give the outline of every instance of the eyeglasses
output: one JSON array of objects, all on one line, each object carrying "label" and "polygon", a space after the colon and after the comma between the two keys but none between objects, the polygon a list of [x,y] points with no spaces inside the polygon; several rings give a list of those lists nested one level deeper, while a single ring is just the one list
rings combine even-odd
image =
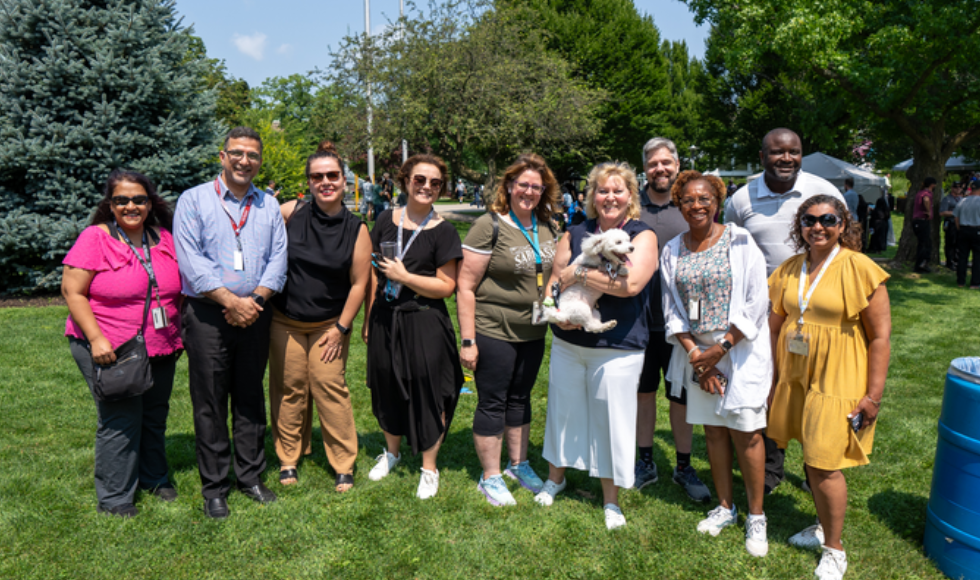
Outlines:
[{"label": "eyeglasses", "polygon": [[818,221],[823,227],[828,228],[840,225],[842,222],[841,218],[835,214],[831,213],[827,213],[820,216],[815,216],[811,214],[804,214],[800,219],[801,226],[807,228],[813,227]]},{"label": "eyeglasses", "polygon": [[325,179],[329,181],[336,181],[340,179],[342,175],[340,171],[331,171],[323,173],[313,173],[309,174],[309,180],[312,182],[319,182]]},{"label": "eyeglasses", "polygon": [[428,179],[422,175],[416,175],[412,177],[412,181],[416,186],[420,187],[424,187],[428,181],[430,186],[434,189],[440,189],[444,183],[442,179],[436,178]]},{"label": "eyeglasses", "polygon": [[515,182],[514,184],[515,188],[521,191],[527,191],[529,190],[535,193],[539,194],[543,192],[546,187],[542,185],[532,184],[525,182]]},{"label": "eyeglasses", "polygon": [[143,207],[149,203],[149,197],[145,195],[139,195],[134,197],[120,196],[114,196],[110,199],[113,205],[120,208],[125,207],[132,203],[137,206]]},{"label": "eyeglasses", "polygon": [[680,199],[680,205],[683,207],[692,207],[696,203],[700,205],[705,207],[709,206],[714,202],[714,198],[707,196],[694,198],[693,197],[685,198]]},{"label": "eyeglasses", "polygon": [[224,151],[232,160],[236,161],[241,160],[245,155],[251,162],[257,162],[261,160],[261,155],[256,152],[246,152],[239,150]]}]

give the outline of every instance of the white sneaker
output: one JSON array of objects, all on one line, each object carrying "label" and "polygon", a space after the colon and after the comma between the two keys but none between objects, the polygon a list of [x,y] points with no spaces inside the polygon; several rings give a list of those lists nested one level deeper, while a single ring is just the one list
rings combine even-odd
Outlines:
[{"label": "white sneaker", "polygon": [[814,525],[808,527],[789,538],[788,543],[793,546],[799,548],[817,550],[823,545],[825,538],[822,526],[819,522]]},{"label": "white sneaker", "polygon": [[746,520],[745,529],[745,546],[748,553],[753,556],[758,557],[763,557],[767,555],[768,551],[767,528],[767,521],[765,517],[755,518],[751,516]]},{"label": "white sneaker", "polygon": [[395,466],[399,463],[401,459],[400,455],[396,457],[386,450],[386,451],[376,458],[376,464],[370,471],[368,475],[369,479],[373,481],[378,481],[386,477]]},{"label": "white sneaker", "polygon": [[549,479],[545,481],[543,488],[534,498],[537,503],[543,506],[551,506],[556,495],[565,489],[568,480],[564,479],[559,485]]},{"label": "white sneaker", "polygon": [[721,530],[736,523],[737,511],[734,507],[730,510],[720,505],[707,513],[708,517],[700,522],[697,527],[697,531],[701,533],[708,533],[713,536],[718,536]]},{"label": "white sneaker", "polygon": [[823,546],[822,556],[814,574],[818,580],[842,580],[843,576],[847,569],[847,559],[844,551],[838,550]]},{"label": "white sneaker", "polygon": [[619,506],[610,503],[604,506],[605,523],[608,530],[612,530],[626,526],[626,520]]},{"label": "white sneaker", "polygon": [[439,475],[438,471],[433,472],[422,468],[420,480],[417,492],[417,497],[420,499],[428,499],[435,496],[437,494],[439,485]]}]

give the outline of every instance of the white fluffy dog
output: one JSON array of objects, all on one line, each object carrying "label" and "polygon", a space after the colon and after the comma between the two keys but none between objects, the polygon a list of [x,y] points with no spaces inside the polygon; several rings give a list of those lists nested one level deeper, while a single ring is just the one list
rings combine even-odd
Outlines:
[{"label": "white fluffy dog", "polygon": [[[579,325],[587,332],[603,333],[617,326],[617,320],[603,322],[595,304],[602,295],[603,291],[587,288],[577,282],[561,292],[557,309],[549,299],[542,309],[544,319],[553,323],[567,323]],[[629,274],[626,266],[629,262],[628,255],[634,251],[629,234],[620,229],[611,229],[600,234],[592,235],[583,240],[581,253],[571,264],[600,269],[607,272],[613,277]]]}]

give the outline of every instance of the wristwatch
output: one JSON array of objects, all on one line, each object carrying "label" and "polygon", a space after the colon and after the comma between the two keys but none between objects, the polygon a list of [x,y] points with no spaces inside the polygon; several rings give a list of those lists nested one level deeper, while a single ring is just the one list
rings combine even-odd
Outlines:
[{"label": "wristwatch", "polygon": [[253,300],[258,306],[263,307],[265,306],[265,299],[260,295],[256,293],[251,293],[250,296]]},{"label": "wristwatch", "polygon": [[468,339],[462,339],[461,343],[462,347],[471,347],[475,345],[475,343],[474,339],[470,339],[466,338]]},{"label": "wristwatch", "polygon": [[342,335],[347,335],[351,332],[351,328],[346,327],[341,324],[339,322],[335,323],[335,327],[340,331]]},{"label": "wristwatch", "polygon": [[731,342],[724,338],[721,338],[717,343],[727,354],[731,350],[733,346]]}]

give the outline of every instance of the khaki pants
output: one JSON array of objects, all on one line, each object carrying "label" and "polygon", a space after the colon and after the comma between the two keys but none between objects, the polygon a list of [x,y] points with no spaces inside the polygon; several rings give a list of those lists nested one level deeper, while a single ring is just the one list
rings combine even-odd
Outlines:
[{"label": "khaki pants", "polygon": [[349,350],[349,336],[345,338],[340,357],[329,364],[320,360],[323,348],[317,345],[329,329],[333,328],[339,317],[322,322],[311,323],[295,321],[274,310],[270,341],[270,401],[273,435],[276,452],[282,466],[296,466],[304,452],[309,453],[313,401],[315,401],[319,416],[325,450],[329,463],[338,474],[352,474],[357,452],[357,438],[349,392],[345,378],[347,357]]}]

